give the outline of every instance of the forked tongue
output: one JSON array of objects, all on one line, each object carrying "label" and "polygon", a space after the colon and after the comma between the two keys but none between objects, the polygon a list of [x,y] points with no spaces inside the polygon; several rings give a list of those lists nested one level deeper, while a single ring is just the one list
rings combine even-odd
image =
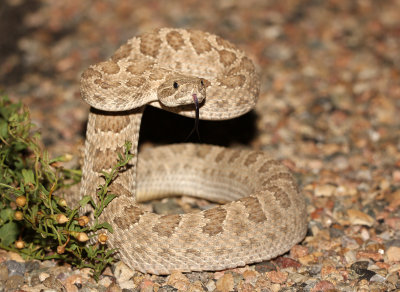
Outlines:
[{"label": "forked tongue", "polygon": [[200,136],[198,127],[199,121],[199,104],[198,99],[196,94],[195,93],[191,96],[193,96],[194,106],[195,104],[195,123],[193,128],[185,140],[186,141],[187,141],[189,137],[194,133],[192,132],[196,132],[200,143]]}]

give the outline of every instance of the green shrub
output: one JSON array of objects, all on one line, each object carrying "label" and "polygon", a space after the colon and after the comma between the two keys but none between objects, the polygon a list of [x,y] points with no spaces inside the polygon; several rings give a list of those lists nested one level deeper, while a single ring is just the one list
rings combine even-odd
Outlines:
[{"label": "green shrub", "polygon": [[[89,196],[82,197],[79,206],[69,207],[63,197],[54,194],[62,193],[62,190],[80,181],[82,171],[75,169],[68,169],[63,167],[63,162],[67,161],[70,157],[66,155],[51,159],[40,143],[40,134],[34,130],[34,126],[30,120],[29,111],[19,103],[13,103],[5,96],[0,96],[0,244],[0,248],[20,253],[25,259],[36,259],[40,260],[55,259],[69,263],[78,268],[87,267],[93,269],[93,276],[97,280],[107,264],[113,262],[116,250],[106,248],[106,235],[100,235],[98,240],[93,240],[91,244],[87,244],[88,239],[96,237],[95,231],[103,229],[113,232],[111,227],[107,222],[99,223],[98,218],[103,210],[115,196],[107,191],[108,186],[117,175],[120,168],[126,165],[132,156],[129,152],[131,146],[127,142],[124,154],[119,155],[119,161],[110,172],[104,172],[105,184],[100,186],[97,193],[99,200],[97,205]],[[79,209],[89,203],[94,209],[94,220],[90,221],[88,217],[79,215]]]}]

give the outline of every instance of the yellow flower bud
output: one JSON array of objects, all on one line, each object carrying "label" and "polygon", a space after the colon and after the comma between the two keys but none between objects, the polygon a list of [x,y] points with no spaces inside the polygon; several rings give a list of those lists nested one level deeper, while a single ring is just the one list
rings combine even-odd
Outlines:
[{"label": "yellow flower bud", "polygon": [[56,220],[58,224],[62,224],[67,222],[70,220],[63,214],[59,214],[56,216]]},{"label": "yellow flower bud", "polygon": [[78,233],[76,237],[78,241],[83,242],[85,242],[89,240],[89,239],[86,233],[81,232],[79,233]]},{"label": "yellow flower bud", "polygon": [[15,247],[19,249],[21,249],[25,247],[25,242],[22,240],[17,240],[15,243]]},{"label": "yellow flower bud", "polygon": [[68,162],[72,160],[73,159],[73,155],[69,153],[66,153],[64,156],[64,160],[62,161],[67,162]]},{"label": "yellow flower bud", "polygon": [[23,213],[20,211],[16,211],[14,214],[14,216],[15,220],[19,221],[23,220]]},{"label": "yellow flower bud", "polygon": [[109,237],[105,234],[100,234],[98,238],[99,243],[101,244],[105,244],[108,238]]},{"label": "yellow flower bud", "polygon": [[86,216],[82,216],[78,218],[78,224],[82,227],[86,226],[89,222],[89,218]]},{"label": "yellow flower bud", "polygon": [[22,207],[26,206],[25,205],[27,200],[25,196],[20,196],[16,198],[16,202],[17,206]]},{"label": "yellow flower bud", "polygon": [[67,205],[67,203],[65,199],[63,198],[61,198],[58,203],[61,207],[66,207]]},{"label": "yellow flower bud", "polygon": [[61,246],[57,246],[57,253],[59,254],[63,254],[65,251],[65,246],[63,245],[59,245]]}]

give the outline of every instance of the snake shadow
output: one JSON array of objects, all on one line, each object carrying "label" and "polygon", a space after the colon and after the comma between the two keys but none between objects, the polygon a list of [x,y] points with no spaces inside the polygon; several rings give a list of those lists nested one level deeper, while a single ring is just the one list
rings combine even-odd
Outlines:
[{"label": "snake shadow", "polygon": [[155,145],[162,145],[176,143],[203,143],[228,147],[228,146],[240,144],[247,145],[256,137],[256,122],[257,116],[253,110],[248,113],[237,118],[223,121],[211,121],[199,120],[199,130],[200,140],[195,131],[188,137],[194,127],[195,119],[184,117],[177,114],[149,106],[146,109],[143,116],[140,132],[139,146],[145,143],[151,143]]}]

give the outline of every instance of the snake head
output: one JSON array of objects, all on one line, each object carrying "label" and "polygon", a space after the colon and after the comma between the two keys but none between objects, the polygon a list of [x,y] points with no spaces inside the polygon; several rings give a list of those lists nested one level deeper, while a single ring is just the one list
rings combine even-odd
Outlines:
[{"label": "snake head", "polygon": [[173,75],[167,77],[165,81],[158,87],[157,91],[157,95],[158,99],[164,106],[169,107],[176,107],[184,105],[194,104],[194,99],[196,96],[199,104],[206,98],[206,85],[207,81],[205,79],[196,77],[191,77],[179,75]]}]

